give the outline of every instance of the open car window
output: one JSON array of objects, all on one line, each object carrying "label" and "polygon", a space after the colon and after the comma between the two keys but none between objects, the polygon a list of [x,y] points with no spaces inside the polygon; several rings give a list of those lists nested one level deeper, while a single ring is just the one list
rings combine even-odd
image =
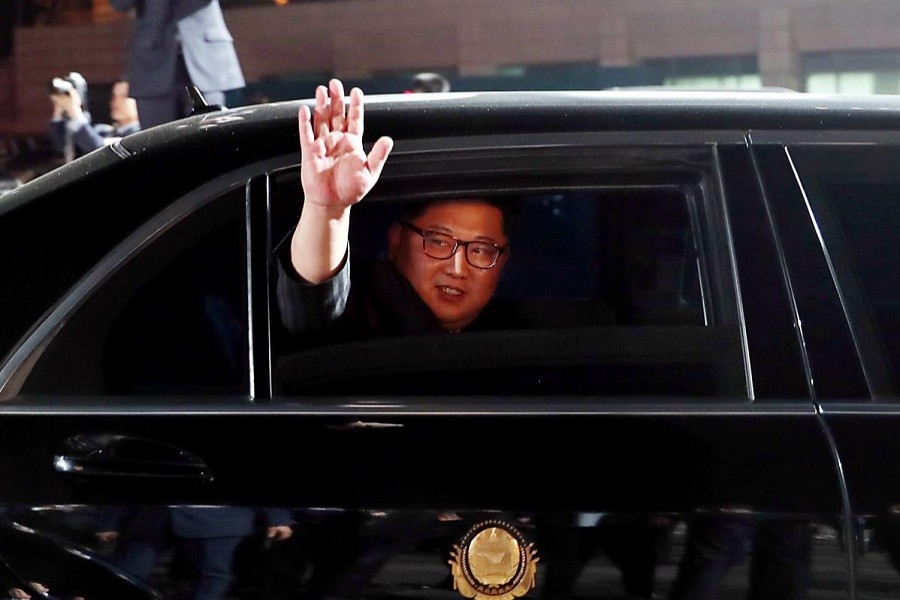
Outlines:
[{"label": "open car window", "polygon": [[[369,197],[352,209],[350,246],[351,282],[354,261],[387,261],[387,229],[414,203],[436,198],[477,196],[502,203],[510,209],[509,256],[494,296],[478,320],[479,327],[454,334],[360,336],[357,340],[324,332],[290,333],[279,325],[279,306],[272,306],[275,392],[287,396],[487,394],[493,396],[603,395],[633,397],[747,397],[742,343],[726,261],[715,258],[722,242],[711,234],[720,196],[711,173],[712,153],[703,149],[668,149],[639,159],[630,150],[604,148],[580,153],[570,172],[527,170],[512,174],[503,171],[504,157],[493,157],[498,169],[488,177],[483,170],[423,177],[421,168],[404,173],[404,164],[383,179]],[[286,249],[302,204],[302,192],[295,172],[275,175],[272,187],[273,271]]]}]

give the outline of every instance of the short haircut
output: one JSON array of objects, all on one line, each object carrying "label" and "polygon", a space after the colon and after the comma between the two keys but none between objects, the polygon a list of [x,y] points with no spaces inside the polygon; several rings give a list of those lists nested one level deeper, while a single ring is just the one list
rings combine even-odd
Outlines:
[{"label": "short haircut", "polygon": [[413,80],[412,90],[416,92],[429,93],[450,92],[450,82],[444,77],[437,73],[426,72],[417,74]]},{"label": "short haircut", "polygon": [[474,196],[462,196],[457,197],[438,199],[408,203],[401,214],[399,220],[412,220],[420,216],[429,208],[438,204],[454,202],[480,202],[494,207],[501,211],[503,226],[503,231],[505,235],[510,236],[516,221],[517,212],[515,206],[511,201],[498,198]]}]

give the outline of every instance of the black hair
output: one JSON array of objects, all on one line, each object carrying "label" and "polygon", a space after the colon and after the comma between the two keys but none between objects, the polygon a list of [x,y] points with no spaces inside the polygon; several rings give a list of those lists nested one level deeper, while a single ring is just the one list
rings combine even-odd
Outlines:
[{"label": "black hair", "polygon": [[450,92],[450,82],[444,77],[437,73],[426,72],[417,74],[413,79],[412,88],[413,92],[429,93]]},{"label": "black hair", "polygon": [[502,217],[504,234],[509,238],[518,219],[517,218],[518,213],[517,206],[513,201],[501,198],[474,196],[469,197],[459,197],[436,199],[427,201],[411,202],[405,205],[398,220],[412,220],[420,216],[430,207],[442,203],[466,201],[479,202],[492,206],[500,210]]}]

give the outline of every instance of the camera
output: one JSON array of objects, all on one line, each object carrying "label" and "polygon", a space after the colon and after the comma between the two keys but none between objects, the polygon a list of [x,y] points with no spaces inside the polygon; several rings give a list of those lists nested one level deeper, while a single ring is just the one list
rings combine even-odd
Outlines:
[{"label": "camera", "polygon": [[64,78],[58,77],[54,77],[50,83],[50,94],[68,94],[76,88],[73,83]]},{"label": "camera", "polygon": [[79,72],[70,72],[68,75],[55,77],[50,81],[49,88],[51,94],[69,94],[74,90],[78,92],[85,104],[87,103],[87,81]]}]

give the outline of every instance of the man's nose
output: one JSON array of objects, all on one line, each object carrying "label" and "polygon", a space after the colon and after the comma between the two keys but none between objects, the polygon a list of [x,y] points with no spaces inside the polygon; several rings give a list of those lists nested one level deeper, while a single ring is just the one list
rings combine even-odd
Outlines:
[{"label": "man's nose", "polygon": [[453,274],[460,276],[468,273],[469,265],[466,258],[466,249],[460,246],[448,262],[451,266]]}]

